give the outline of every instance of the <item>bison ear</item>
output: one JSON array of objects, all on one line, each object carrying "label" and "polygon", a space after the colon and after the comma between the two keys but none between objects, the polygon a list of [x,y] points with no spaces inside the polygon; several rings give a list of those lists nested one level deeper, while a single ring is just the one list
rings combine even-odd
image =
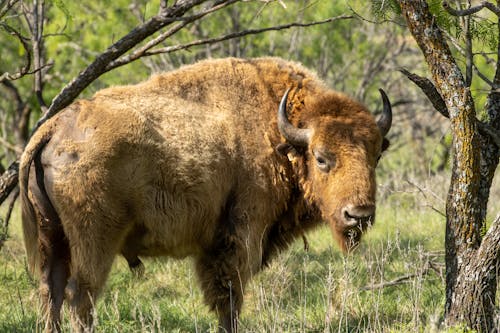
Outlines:
[{"label": "bison ear", "polygon": [[291,161],[296,158],[299,154],[295,147],[293,146],[289,143],[281,143],[276,146],[276,150],[279,154],[289,157],[287,158]]}]

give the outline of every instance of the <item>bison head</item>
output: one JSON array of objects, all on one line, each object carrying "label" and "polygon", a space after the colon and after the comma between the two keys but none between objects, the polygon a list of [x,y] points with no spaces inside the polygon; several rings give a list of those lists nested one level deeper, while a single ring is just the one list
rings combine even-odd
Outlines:
[{"label": "bison head", "polygon": [[374,223],[376,187],[375,176],[375,168],[382,151],[389,145],[385,136],[389,130],[392,122],[392,115],[390,102],[383,90],[380,90],[384,106],[382,115],[377,122],[363,106],[345,97],[333,93],[321,99],[312,99],[307,103],[311,116],[307,118],[301,117],[300,123],[304,124],[305,128],[297,128],[288,120],[286,108],[289,90],[286,92],[281,101],[278,113],[278,129],[287,142],[278,150],[294,161],[300,171],[299,180],[307,201],[319,209],[324,220],[328,221],[334,236],[344,251],[349,251],[358,245],[363,232]]}]

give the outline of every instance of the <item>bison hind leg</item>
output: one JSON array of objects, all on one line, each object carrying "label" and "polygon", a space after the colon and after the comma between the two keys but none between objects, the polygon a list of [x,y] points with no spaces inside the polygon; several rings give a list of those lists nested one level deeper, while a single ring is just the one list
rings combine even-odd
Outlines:
[{"label": "bison hind leg", "polygon": [[146,229],[141,225],[134,225],[131,230],[126,237],[124,241],[122,246],[121,253],[127,261],[130,270],[135,277],[142,277],[145,271],[145,268],[143,263],[138,256],[139,252],[142,247],[141,241],[143,236],[146,232]]},{"label": "bison hind leg", "polygon": [[145,271],[145,267],[142,261],[136,256],[132,258],[130,258],[126,257],[126,258],[129,268],[134,276],[139,278],[143,276]]},{"label": "bison hind leg", "polygon": [[37,184],[31,179],[29,185],[33,195],[34,213],[37,219],[38,237],[37,241],[39,253],[40,285],[40,291],[42,302],[43,311],[46,318],[46,324],[45,331],[50,332],[60,332],[60,314],[65,295],[64,291],[70,274],[70,252],[69,245],[62,226],[60,219],[51,202],[43,185],[44,172],[40,165],[39,157],[35,160]]},{"label": "bison hind leg", "polygon": [[[125,236],[124,227],[118,222],[126,219],[109,219],[98,215],[99,209],[95,209],[91,214],[81,214],[78,219],[74,219],[71,224],[67,224],[69,230],[68,235],[71,246],[71,275],[67,285],[65,295],[69,309],[74,332],[90,332],[95,331],[95,307],[97,299],[105,284],[113,263],[115,256],[120,253],[120,246]],[[105,239],[96,237],[96,235],[106,235]]]},{"label": "bison hind leg", "polygon": [[42,271],[40,283],[40,289],[42,300],[42,305],[44,309],[45,315],[47,317],[45,331],[48,332],[61,332],[60,321],[60,315],[65,295],[65,290],[69,276],[69,266],[68,259],[62,254],[67,253],[68,250],[60,251],[60,247],[54,245],[54,248],[49,251],[44,251],[45,256],[41,266]]}]

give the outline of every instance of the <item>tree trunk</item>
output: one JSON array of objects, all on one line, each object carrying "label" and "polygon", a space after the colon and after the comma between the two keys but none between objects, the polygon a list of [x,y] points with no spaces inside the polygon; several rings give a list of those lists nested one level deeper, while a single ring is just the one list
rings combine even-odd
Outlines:
[{"label": "tree trunk", "polygon": [[[494,315],[496,286],[496,267],[499,255],[500,225],[500,217],[498,217],[482,240],[481,233],[484,227],[489,192],[495,169],[498,164],[498,149],[486,138],[481,138],[477,130],[474,102],[469,89],[436,22],[424,0],[399,0],[402,12],[406,20],[408,27],[423,53],[431,73],[435,85],[446,105],[450,119],[453,138],[452,150],[454,154],[451,181],[446,206],[446,286],[445,323],[449,325],[465,324],[471,328],[483,332],[495,331]],[[489,95],[490,122],[498,112],[498,101],[497,92]]]}]

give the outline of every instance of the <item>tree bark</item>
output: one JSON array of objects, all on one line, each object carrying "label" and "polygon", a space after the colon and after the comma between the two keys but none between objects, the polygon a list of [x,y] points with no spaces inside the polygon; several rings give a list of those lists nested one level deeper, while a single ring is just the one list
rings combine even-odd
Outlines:
[{"label": "tree bark", "polygon": [[[423,53],[433,78],[434,83],[445,103],[449,115],[453,137],[452,147],[454,154],[451,181],[446,206],[446,286],[445,323],[449,325],[465,324],[471,328],[483,332],[495,331],[494,314],[496,286],[496,267],[499,253],[500,223],[498,217],[483,240],[480,233],[484,228],[489,191],[495,168],[498,163],[498,149],[487,137],[481,138],[478,132],[473,98],[461,72],[425,0],[399,0],[400,6],[410,31]],[[498,115],[493,113],[498,112],[498,97],[492,92],[489,97],[489,108],[493,117]]]},{"label": "tree bark", "polygon": [[4,173],[0,179],[0,202],[5,201],[9,195],[14,189],[18,183],[19,163],[16,161],[10,165],[8,169]]}]

